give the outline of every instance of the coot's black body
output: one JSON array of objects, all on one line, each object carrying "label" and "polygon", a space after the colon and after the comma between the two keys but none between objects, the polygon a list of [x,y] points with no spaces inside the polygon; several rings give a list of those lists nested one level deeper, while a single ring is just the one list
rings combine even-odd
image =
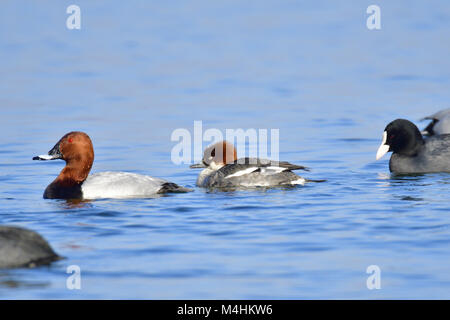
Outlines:
[{"label": "coot's black body", "polygon": [[378,151],[377,158],[381,158],[386,152],[393,152],[391,157],[389,166],[391,172],[403,174],[442,172],[450,172],[450,134],[436,135],[424,140],[418,128],[412,122],[402,119],[398,119],[387,125],[383,138],[383,142]]},{"label": "coot's black body", "polygon": [[48,264],[56,260],[62,259],[53,250],[44,238],[34,231],[18,227],[6,226],[0,226],[0,268],[9,268],[34,267],[39,265]]}]

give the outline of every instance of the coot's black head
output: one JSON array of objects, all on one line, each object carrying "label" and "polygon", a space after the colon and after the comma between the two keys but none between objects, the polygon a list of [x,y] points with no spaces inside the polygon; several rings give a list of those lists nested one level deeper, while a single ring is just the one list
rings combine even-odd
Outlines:
[{"label": "coot's black head", "polygon": [[415,156],[424,142],[423,138],[418,128],[410,121],[403,119],[397,119],[387,125],[383,134],[383,140],[381,145],[378,150],[376,157],[377,160],[384,156],[387,152],[391,152],[407,156]]}]

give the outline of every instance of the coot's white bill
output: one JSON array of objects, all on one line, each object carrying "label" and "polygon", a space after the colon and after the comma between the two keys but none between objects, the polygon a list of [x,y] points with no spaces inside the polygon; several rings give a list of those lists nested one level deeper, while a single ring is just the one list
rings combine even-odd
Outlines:
[{"label": "coot's white bill", "polygon": [[376,156],[376,160],[378,160],[380,159],[389,151],[390,147],[390,146],[386,144],[387,138],[387,133],[388,132],[384,131],[381,145],[380,146],[378,149]]}]

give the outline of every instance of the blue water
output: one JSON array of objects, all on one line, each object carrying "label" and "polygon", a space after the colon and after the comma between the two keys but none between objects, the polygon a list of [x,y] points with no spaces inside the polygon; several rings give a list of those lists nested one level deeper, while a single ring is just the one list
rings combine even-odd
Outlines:
[{"label": "blue water", "polygon": [[[46,267],[0,271],[0,299],[133,299],[225,299],[394,298],[450,298],[450,254],[449,173],[404,177],[389,176],[388,156],[377,162],[373,161],[386,123],[401,116],[417,122],[421,117],[450,106],[450,4],[446,1],[374,1],[381,9],[381,30],[366,29],[366,8],[370,3],[359,1],[75,1],[81,7],[81,30],[66,29],[66,9],[73,1],[4,1],[0,10],[0,224],[24,226],[40,232],[65,259]],[[328,181],[288,190],[207,192],[194,186],[198,171],[171,162],[171,133],[179,127],[193,131],[194,120],[202,120],[204,128],[280,129],[280,159],[312,167],[304,177]],[[42,198],[43,191],[63,167],[62,161],[42,162],[31,161],[32,156],[48,152],[62,135],[72,130],[87,131],[94,143],[96,157],[92,172],[122,170],[161,177],[195,189],[192,193],[142,200],[102,200],[75,204]],[[81,269],[81,290],[66,289],[67,266],[78,265]],[[378,265],[381,271],[381,290],[367,290],[368,265]]]}]

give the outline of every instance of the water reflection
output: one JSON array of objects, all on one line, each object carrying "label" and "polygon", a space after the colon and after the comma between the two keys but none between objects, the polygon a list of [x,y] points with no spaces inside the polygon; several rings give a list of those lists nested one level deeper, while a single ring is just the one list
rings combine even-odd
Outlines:
[{"label": "water reflection", "polygon": [[68,200],[59,200],[56,202],[61,209],[76,209],[87,208],[91,208],[93,207],[92,200],[91,200],[72,199]]},{"label": "water reflection", "polygon": [[0,288],[8,288],[12,289],[23,288],[46,288],[50,286],[51,282],[47,281],[25,280],[23,274],[17,273],[13,271],[3,270],[5,271],[0,271]]},{"label": "water reflection", "polygon": [[429,188],[439,184],[448,184],[449,176],[445,174],[396,174],[392,173],[388,174],[384,173],[378,173],[377,178],[379,181],[378,186],[383,188],[385,192],[389,193],[394,200],[418,202],[423,202],[427,200],[427,198],[423,196],[430,193]]}]

